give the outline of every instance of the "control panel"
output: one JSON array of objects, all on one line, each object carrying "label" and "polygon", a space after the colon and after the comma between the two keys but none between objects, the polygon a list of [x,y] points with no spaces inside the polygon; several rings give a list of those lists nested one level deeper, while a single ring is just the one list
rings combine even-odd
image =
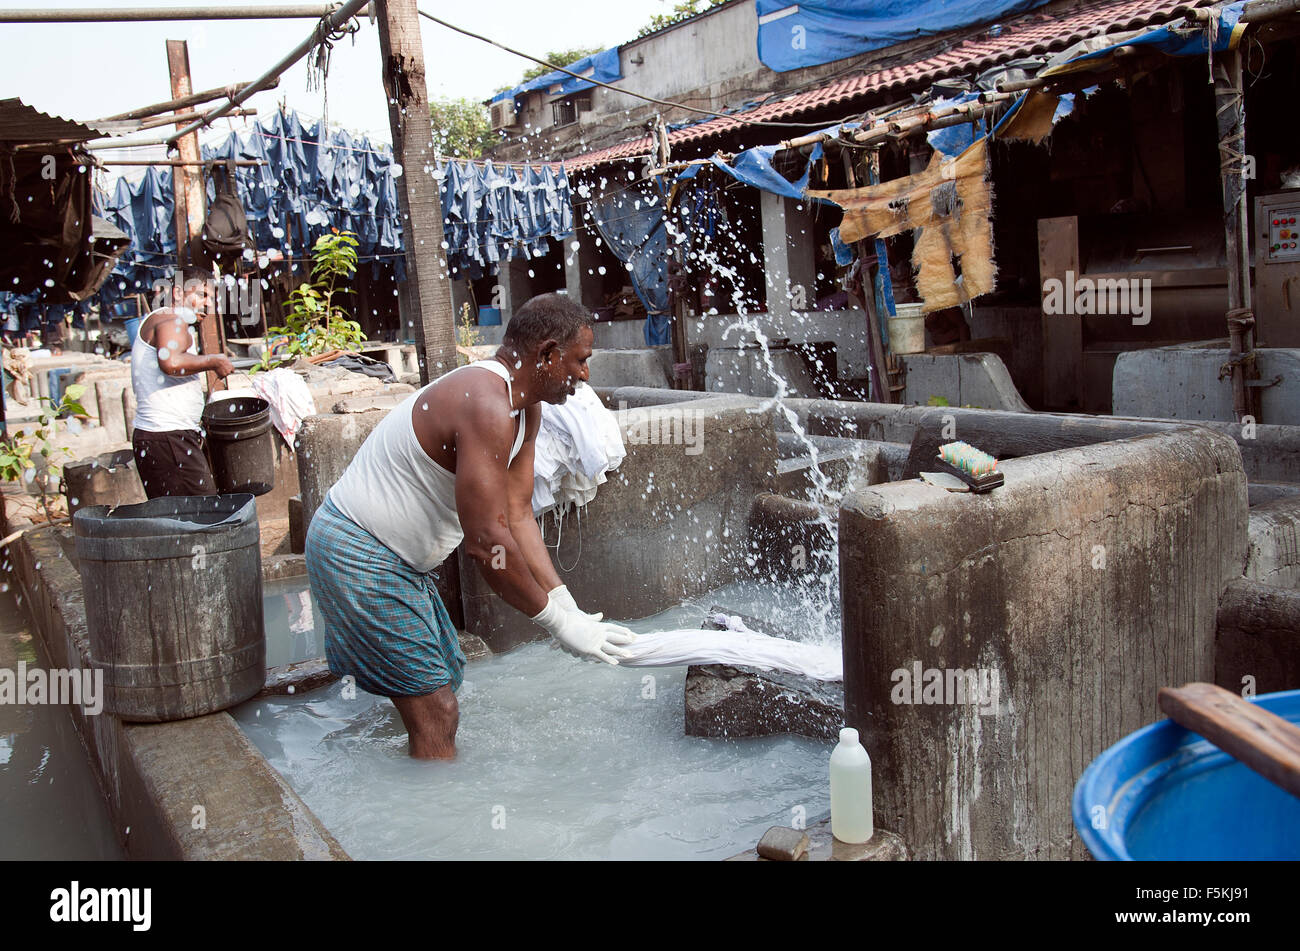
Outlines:
[{"label": "control panel", "polygon": [[1263,347],[1300,347],[1300,190],[1294,189],[1256,197],[1253,235],[1254,251],[1254,289],[1252,305],[1256,320],[1256,342]]},{"label": "control panel", "polygon": [[1264,213],[1263,230],[1260,236],[1264,243],[1264,254],[1266,262],[1300,260],[1300,198],[1292,204],[1268,206]]}]

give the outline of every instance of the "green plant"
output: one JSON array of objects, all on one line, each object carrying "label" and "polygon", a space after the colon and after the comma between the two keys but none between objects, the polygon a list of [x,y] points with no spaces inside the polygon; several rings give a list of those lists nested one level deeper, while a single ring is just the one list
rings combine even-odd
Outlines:
[{"label": "green plant", "polygon": [[675,5],[670,13],[653,15],[650,21],[638,31],[638,37],[645,36],[699,14],[712,7],[720,6],[729,0],[683,0]]},{"label": "green plant", "polygon": [[502,136],[491,129],[488,109],[480,102],[464,98],[459,99],[443,98],[430,100],[431,129],[437,151],[443,156],[455,159],[477,158],[500,141]]},{"label": "green plant", "polygon": [[[333,232],[319,236],[313,247],[312,281],[301,284],[289,295],[285,326],[269,327],[261,362],[253,371],[267,370],[288,358],[317,355],[335,350],[358,351],[366,338],[359,323],[349,318],[349,313],[334,302],[335,294],[350,293],[349,289],[337,287],[339,281],[349,279],[356,271],[358,241],[353,231]],[[272,340],[277,337],[284,338],[282,343],[272,346]]]},{"label": "green plant", "polygon": [[[79,401],[86,388],[83,384],[72,384],[65,389],[58,404],[48,397],[38,397],[41,408],[30,438],[24,429],[15,430],[9,437],[0,440],[0,480],[8,482],[35,483],[40,491],[42,507],[48,520],[55,518],[50,510],[49,487],[51,477],[58,474],[60,468],[51,456],[59,452],[70,455],[72,451],[66,447],[55,448],[52,441],[56,430],[55,421],[59,418],[73,415],[86,418],[86,411]],[[38,473],[38,462],[44,462],[45,473]]]},{"label": "green plant", "polygon": [[929,397],[926,405],[934,407],[943,407],[951,405],[949,400],[941,396],[932,396]]},{"label": "green plant", "polygon": [[[458,347],[469,348],[479,345],[481,341],[479,329],[472,319],[472,309],[469,301],[462,304],[460,320],[457,327]],[[468,356],[458,350],[457,357],[457,365],[465,365],[471,362]]]}]

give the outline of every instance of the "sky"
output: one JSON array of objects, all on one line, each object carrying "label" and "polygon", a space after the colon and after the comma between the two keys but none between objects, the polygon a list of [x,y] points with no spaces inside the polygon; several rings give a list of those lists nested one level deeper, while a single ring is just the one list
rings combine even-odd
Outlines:
[{"label": "sky", "polygon": [[[287,20],[32,24],[0,24],[0,98],[17,97],[42,111],[76,120],[103,117],[171,98],[164,41],[187,39],[193,88],[199,90],[256,79],[311,33],[313,20]],[[670,12],[673,0],[560,0],[546,5],[535,0],[475,0],[460,3],[420,0],[422,10],[541,58],[549,51],[582,47],[606,48],[628,41],[654,14]],[[326,91],[308,90],[305,60],[283,74],[279,87],[252,97],[248,105],[268,115],[281,101],[307,118],[328,114],[329,122],[385,142],[390,141],[385,100],[380,84],[378,30],[363,16],[359,33],[334,45]],[[429,97],[489,99],[496,87],[517,83],[530,62],[420,18]],[[130,6],[249,5],[256,0],[131,0]],[[111,7],[111,0],[48,0],[49,8]],[[0,9],[31,8],[38,0],[0,0]],[[224,136],[206,133],[203,141]],[[230,128],[224,119],[216,127]]]}]

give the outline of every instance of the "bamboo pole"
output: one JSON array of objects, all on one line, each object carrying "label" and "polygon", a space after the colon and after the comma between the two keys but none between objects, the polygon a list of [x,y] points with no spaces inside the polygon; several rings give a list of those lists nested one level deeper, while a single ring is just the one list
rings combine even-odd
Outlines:
[{"label": "bamboo pole", "polygon": [[[188,122],[200,117],[203,113],[196,111],[179,113],[174,116],[159,116],[141,120],[140,129],[145,130],[179,123]],[[257,114],[257,109],[236,109],[227,114],[230,117],[252,116]]]},{"label": "bamboo pole", "polygon": [[[120,114],[93,121],[92,125],[96,122],[123,121],[146,118],[211,101],[223,97],[231,98],[251,83],[241,83],[207,90],[164,102],[142,107]],[[263,87],[263,90],[274,88],[279,84],[278,76],[274,81]]]}]

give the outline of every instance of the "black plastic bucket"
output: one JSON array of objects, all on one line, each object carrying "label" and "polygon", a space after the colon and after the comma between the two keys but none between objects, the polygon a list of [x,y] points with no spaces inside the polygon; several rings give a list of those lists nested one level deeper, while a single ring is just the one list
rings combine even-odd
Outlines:
[{"label": "black plastic bucket", "polygon": [[265,400],[251,395],[240,395],[208,403],[202,415],[217,489],[223,494],[236,493],[265,494],[274,487],[274,445],[269,403]]},{"label": "black plastic bucket", "polygon": [[68,502],[69,515],[74,515],[80,508],[99,505],[115,506],[146,501],[147,497],[138,475],[132,450],[128,449],[107,453],[65,464],[62,471],[63,490]]},{"label": "black plastic bucket", "polygon": [[244,494],[209,497],[167,497],[131,505],[82,507],[72,519],[81,576],[92,667],[104,670],[105,710],[131,722],[156,722],[190,718],[229,708],[255,695],[264,685],[266,673],[259,528],[253,497]]}]

